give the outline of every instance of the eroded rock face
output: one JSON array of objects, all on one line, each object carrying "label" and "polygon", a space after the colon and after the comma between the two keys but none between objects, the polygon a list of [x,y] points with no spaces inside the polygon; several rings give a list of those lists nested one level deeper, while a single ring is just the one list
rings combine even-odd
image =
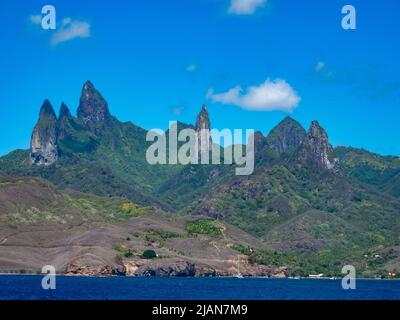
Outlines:
[{"label": "eroded rock face", "polygon": [[77,112],[78,118],[82,120],[86,127],[93,131],[104,128],[108,123],[110,121],[111,117],[106,100],[102,96],[99,91],[97,91],[91,82],[87,81],[84,85],[82,91],[80,102]]},{"label": "eroded rock face", "polygon": [[30,159],[32,164],[39,165],[50,165],[57,161],[58,157],[57,136],[57,120],[56,115],[52,106],[48,100],[45,100],[41,108],[39,120],[34,129],[32,135],[30,144],[31,148]]},{"label": "eroded rock face", "polygon": [[322,169],[326,169],[330,170],[334,168],[337,161],[335,159],[331,161],[328,156],[332,153],[333,149],[329,142],[328,136],[325,130],[321,127],[317,121],[312,121],[311,125],[307,134],[307,139],[305,143],[307,147],[308,155],[308,162],[313,165],[317,167]]}]

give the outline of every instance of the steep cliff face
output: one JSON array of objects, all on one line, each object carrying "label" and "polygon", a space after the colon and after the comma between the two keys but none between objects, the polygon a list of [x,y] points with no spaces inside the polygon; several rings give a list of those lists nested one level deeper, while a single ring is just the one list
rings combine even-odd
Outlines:
[{"label": "steep cliff face", "polygon": [[307,134],[303,127],[296,121],[289,117],[287,117],[275,127],[266,138],[268,146],[273,149],[279,153],[284,153],[296,150],[306,139]]},{"label": "steep cliff face", "polygon": [[48,100],[45,100],[41,108],[40,113],[39,120],[34,129],[32,134],[30,146],[31,147],[30,158],[32,164],[41,165],[50,165],[57,161],[58,157],[57,136],[57,120],[56,115],[52,106]]},{"label": "steep cliff face", "polygon": [[102,129],[108,124],[111,118],[107,103],[99,91],[97,91],[91,82],[87,81],[84,85],[82,91],[80,102],[77,112],[78,117],[84,124],[88,128],[93,131],[98,131],[96,130]]},{"label": "steep cliff face", "polygon": [[319,168],[324,169],[331,170],[335,167],[337,160],[335,159],[330,159],[333,149],[329,142],[328,136],[325,130],[321,127],[317,121],[312,121],[312,122],[307,134],[307,138],[305,144],[307,152],[306,156],[308,163]]},{"label": "steep cliff face", "polygon": [[211,126],[209,116],[207,109],[205,105],[203,105],[202,108],[201,112],[199,114],[196,119],[195,130],[197,134],[199,147],[199,154],[203,159],[203,155],[207,153],[211,150],[212,144],[212,140],[210,130],[211,130]]}]

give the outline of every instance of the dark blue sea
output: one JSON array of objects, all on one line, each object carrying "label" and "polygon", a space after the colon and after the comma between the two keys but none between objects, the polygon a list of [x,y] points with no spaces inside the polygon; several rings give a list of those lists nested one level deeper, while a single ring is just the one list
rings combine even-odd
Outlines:
[{"label": "dark blue sea", "polygon": [[56,290],[43,290],[41,284],[42,276],[0,276],[0,300],[60,299],[67,300],[91,300],[95,299],[108,300],[118,299],[129,300],[213,300],[330,300],[364,299],[369,300],[381,299],[388,300],[400,300],[400,281],[394,280],[357,280],[356,290],[343,290],[341,286],[341,280],[303,279],[227,278],[151,278],[129,277],[73,277],[57,276],[56,281]]}]

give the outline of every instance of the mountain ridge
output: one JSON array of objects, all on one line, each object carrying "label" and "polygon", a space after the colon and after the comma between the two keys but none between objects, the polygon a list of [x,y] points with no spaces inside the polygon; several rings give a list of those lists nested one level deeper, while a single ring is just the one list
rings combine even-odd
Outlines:
[{"label": "mountain ridge", "polygon": [[[381,273],[397,263],[389,255],[381,261],[374,261],[372,269],[364,266],[365,257],[400,245],[400,218],[400,157],[385,157],[363,150],[346,147],[332,147],[327,134],[317,121],[312,121],[307,132],[294,118],[286,117],[265,136],[260,132],[255,132],[255,168],[252,176],[235,176],[233,165],[148,165],[145,155],[149,144],[146,140],[147,131],[130,122],[122,123],[109,112],[108,103],[89,81],[83,85],[77,116],[73,116],[67,106],[62,102],[58,118],[48,99],[43,103],[38,122],[33,130],[30,150],[17,150],[0,158],[0,171],[16,177],[38,177],[50,181],[58,190],[70,190],[112,199],[118,197],[141,206],[150,206],[170,216],[198,218],[203,217],[234,226],[263,243],[262,248],[254,248],[258,264],[273,260],[280,266],[289,266],[299,272],[320,272],[338,274],[340,262],[347,259],[356,264],[366,275]],[[194,125],[180,123],[177,128],[194,128],[199,140],[210,147],[215,145],[210,136],[211,123],[207,108],[203,106]],[[239,244],[235,247],[240,253],[252,257],[251,252]]]}]

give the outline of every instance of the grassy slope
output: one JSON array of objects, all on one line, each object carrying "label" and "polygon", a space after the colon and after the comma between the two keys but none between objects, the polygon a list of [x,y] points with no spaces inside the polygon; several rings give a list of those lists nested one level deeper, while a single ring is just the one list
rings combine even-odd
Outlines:
[{"label": "grassy slope", "polygon": [[[231,247],[241,244],[262,250],[262,246],[258,240],[235,228],[223,223],[203,218],[167,214],[156,208],[138,206],[121,198],[105,198],[69,191],[60,192],[49,182],[36,178],[11,177],[0,174],[0,272],[39,272],[42,265],[49,264],[56,266],[58,272],[65,272],[68,264],[78,261],[84,265],[96,267],[107,265],[116,266],[123,261],[144,264],[149,262],[142,259],[141,254],[148,249],[156,251],[159,256],[154,264],[186,261],[226,271],[235,265],[238,252]],[[247,263],[243,261],[245,271]]]}]

